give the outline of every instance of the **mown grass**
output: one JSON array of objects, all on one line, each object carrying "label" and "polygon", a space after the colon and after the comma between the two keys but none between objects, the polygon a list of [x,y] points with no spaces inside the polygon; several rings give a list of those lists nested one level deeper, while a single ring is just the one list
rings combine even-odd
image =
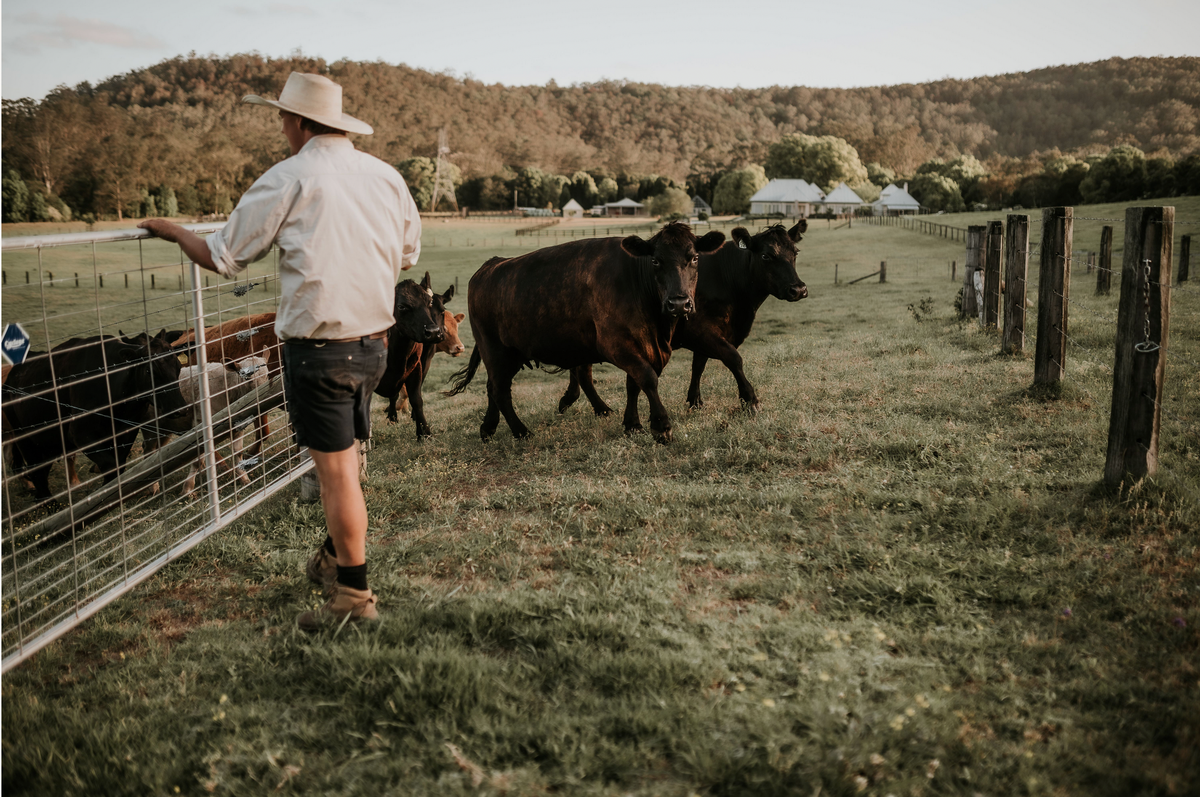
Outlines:
[{"label": "mown grass", "polygon": [[[265,505],[3,679],[3,788],[15,794],[395,793],[729,795],[754,794],[1187,794],[1200,785],[1197,531],[1200,527],[1200,376],[1200,294],[1175,290],[1160,473],[1113,491],[1099,486],[1106,444],[1116,297],[1079,296],[1066,384],[1053,398],[1031,390],[1032,359],[998,356],[998,337],[956,320],[945,261],[961,256],[960,245],[889,228],[820,229],[816,224],[800,250],[810,298],[792,306],[769,299],[743,352],[764,411],[746,416],[727,371],[710,363],[702,411],[686,411],[687,352],[669,366],[661,386],[677,432],[670,447],[623,435],[620,418],[595,418],[582,402],[561,417],[555,411],[566,377],[525,371],[516,378],[516,405],[535,437],[515,442],[504,425],[488,445],[477,438],[485,400],[482,381],[455,399],[434,392],[462,360],[436,359],[425,406],[437,436],[418,445],[410,423],[387,425],[377,412],[369,483],[371,583],[381,600],[382,623],[313,637],[295,630],[295,614],[320,602],[302,564],[324,535],[321,510],[289,496]],[[488,255],[431,247],[422,261],[440,285],[469,275]],[[619,408],[624,376],[607,367],[596,369],[601,394]],[[890,255],[889,281],[843,284]]]}]

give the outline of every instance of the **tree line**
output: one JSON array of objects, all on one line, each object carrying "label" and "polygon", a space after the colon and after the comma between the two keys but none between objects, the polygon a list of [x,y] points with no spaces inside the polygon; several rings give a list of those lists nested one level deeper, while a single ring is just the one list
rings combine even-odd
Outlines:
[{"label": "tree line", "polygon": [[432,199],[438,130],[449,131],[451,174],[459,205],[481,210],[558,206],[573,198],[585,207],[626,196],[653,204],[653,212],[672,212],[697,193],[721,212],[743,212],[753,191],[773,177],[801,177],[827,190],[844,181],[870,202],[888,182],[908,183],[910,192],[931,209],[1045,205],[1199,193],[1200,58],[1119,59],[992,77],[856,89],[674,87],[626,82],[511,87],[378,62],[326,61],[300,56],[276,60],[254,54],[209,58],[192,53],[93,84],[57,88],[44,98],[3,101],[4,220],[220,214],[227,213],[252,180],[287,154],[275,115],[239,102],[246,93],[276,96],[291,70],[324,73],[345,87],[346,111],[373,124],[376,135],[356,138],[356,146],[398,166],[424,211]]}]

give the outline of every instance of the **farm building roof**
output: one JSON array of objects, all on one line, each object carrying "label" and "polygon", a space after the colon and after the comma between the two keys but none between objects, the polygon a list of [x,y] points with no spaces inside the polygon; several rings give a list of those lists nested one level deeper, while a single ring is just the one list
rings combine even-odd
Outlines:
[{"label": "farm building roof", "polygon": [[563,210],[578,210],[582,211],[583,209],[582,205],[572,198],[567,203],[563,205]]},{"label": "farm building roof", "polygon": [[643,204],[626,197],[618,201],[605,203],[605,207],[630,207],[639,208],[644,206]]},{"label": "farm building roof", "polygon": [[844,182],[840,182],[837,187],[824,198],[825,204],[862,204],[863,200],[851,189]]},{"label": "farm building roof", "polygon": [[821,202],[823,195],[819,188],[802,179],[774,179],[751,197],[750,202]]},{"label": "farm building roof", "polygon": [[692,199],[694,209],[707,211],[711,211],[711,205],[700,196],[695,194]]},{"label": "farm building roof", "polygon": [[920,203],[911,196],[905,188],[899,188],[894,184],[890,184],[881,191],[880,198],[872,203],[872,207],[879,208],[908,209],[919,209]]}]

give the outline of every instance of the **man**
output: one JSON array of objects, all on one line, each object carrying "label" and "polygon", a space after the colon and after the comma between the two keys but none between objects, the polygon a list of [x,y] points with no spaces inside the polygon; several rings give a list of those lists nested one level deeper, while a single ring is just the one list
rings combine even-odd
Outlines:
[{"label": "man", "polygon": [[231,278],[278,244],[281,293],[275,331],[283,342],[285,394],[297,443],[309,449],[318,475],[329,536],[307,565],[308,576],[324,586],[329,599],[318,611],[301,614],[299,625],[310,632],[330,623],[376,619],[375,597],[366,583],[366,508],[358,478],[359,466],[355,440],[368,438],[370,397],[386,366],[385,333],[393,323],[392,301],[401,270],[414,266],[420,254],[420,216],[403,178],[389,165],[355,149],[345,133],[372,134],[372,127],[342,112],[342,88],[322,75],[291,73],[277,102],[251,95],[242,101],[278,108],[291,156],[270,169],[243,195],[224,229],[204,239],[163,219],[147,220],[138,225],[165,240],[178,243],[192,262]]}]

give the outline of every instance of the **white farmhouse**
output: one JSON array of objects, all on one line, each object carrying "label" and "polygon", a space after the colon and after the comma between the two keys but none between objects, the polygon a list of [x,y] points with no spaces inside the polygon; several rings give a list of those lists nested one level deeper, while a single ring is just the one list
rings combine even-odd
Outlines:
[{"label": "white farmhouse", "polygon": [[750,198],[750,215],[761,215],[778,213],[787,216],[798,217],[811,215],[816,205],[824,199],[824,195],[819,188],[802,179],[773,179]]},{"label": "white farmhouse", "polygon": [[871,204],[875,215],[890,215],[917,214],[920,209],[920,203],[908,193],[908,182],[901,189],[894,184],[890,184],[882,190],[880,198]]},{"label": "white farmhouse", "polygon": [[562,214],[563,218],[582,218],[584,214],[584,208],[573,198],[562,207]]},{"label": "white farmhouse", "polygon": [[864,204],[863,200],[851,189],[844,182],[840,182],[835,189],[825,196],[821,205],[825,212],[837,214],[853,214]]}]

